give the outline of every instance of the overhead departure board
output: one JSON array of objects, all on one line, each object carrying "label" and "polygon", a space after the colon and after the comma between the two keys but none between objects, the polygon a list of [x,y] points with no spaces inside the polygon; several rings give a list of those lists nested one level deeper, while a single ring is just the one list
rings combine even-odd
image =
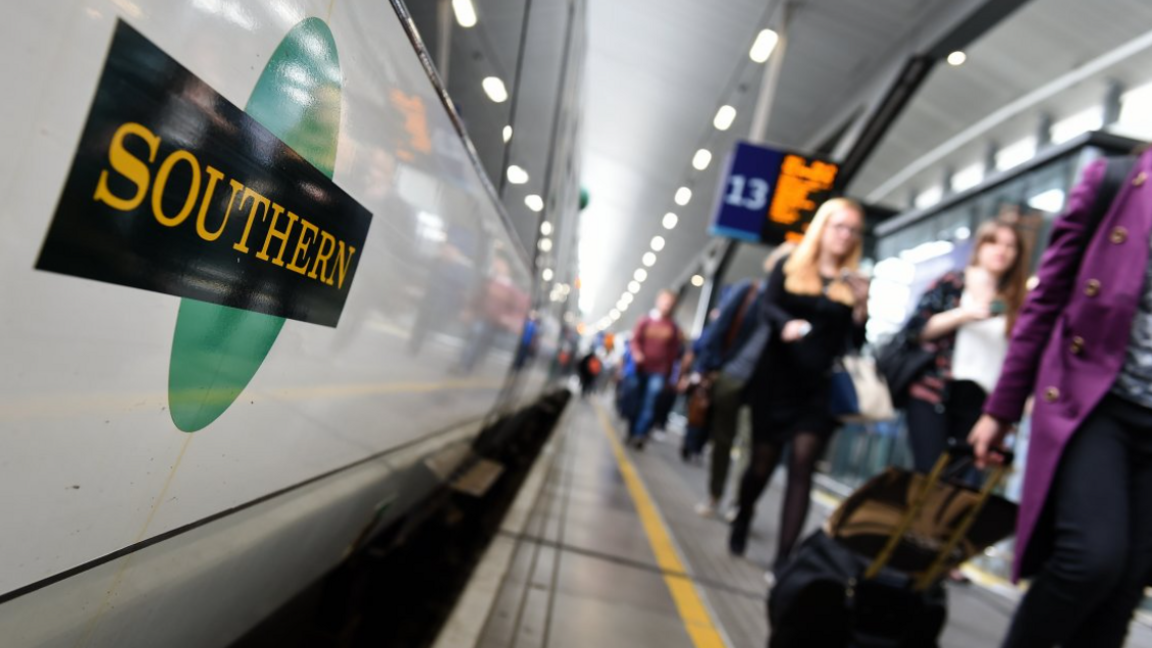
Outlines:
[{"label": "overhead departure board", "polygon": [[739,141],[729,157],[716,205],[710,230],[711,234],[772,245],[800,238],[820,204],[831,196],[838,169],[838,164],[822,159]]}]

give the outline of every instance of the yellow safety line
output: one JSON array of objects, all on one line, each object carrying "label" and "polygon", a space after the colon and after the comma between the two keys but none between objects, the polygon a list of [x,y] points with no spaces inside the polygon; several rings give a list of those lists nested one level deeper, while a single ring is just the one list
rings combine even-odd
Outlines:
[{"label": "yellow safety line", "polygon": [[633,463],[624,451],[613,427],[600,406],[593,404],[604,432],[610,443],[622,476],[637,510],[639,517],[659,566],[665,573],[664,580],[695,648],[727,648],[708,609],[705,605],[694,583],[682,574],[686,573],[683,563],[659,512]]}]

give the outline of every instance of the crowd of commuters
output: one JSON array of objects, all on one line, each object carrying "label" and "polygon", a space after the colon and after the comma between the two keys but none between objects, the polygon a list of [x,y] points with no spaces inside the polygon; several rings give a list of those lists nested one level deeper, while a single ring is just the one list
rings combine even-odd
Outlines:
[{"label": "crowd of commuters", "polygon": [[[950,444],[971,442],[977,469],[1002,460],[999,450],[1030,406],[1031,430],[1015,545],[1015,577],[1034,578],[1015,615],[1004,646],[1123,646],[1130,620],[1152,578],[1152,258],[1152,197],[1142,185],[1152,170],[1152,152],[1138,158],[1090,163],[1058,219],[1031,283],[1028,242],[1013,220],[998,219],[982,224],[973,237],[968,262],[936,278],[920,296],[901,332],[931,358],[901,398],[914,469],[927,473]],[[641,450],[655,426],[662,424],[661,395],[685,393],[691,411],[682,456],[689,461],[710,446],[706,500],[697,505],[697,513],[730,521],[728,550],[743,556],[758,501],[778,463],[788,467],[773,564],[776,570],[792,558],[807,517],[815,467],[839,424],[831,413],[831,374],[838,357],[861,347],[868,318],[869,280],[860,272],[865,212],[858,203],[841,197],[822,204],[801,242],[778,247],[764,263],[764,278],[738,281],[727,289],[700,336],[689,344],[672,316],[676,295],[662,291],[652,312],[637,322],[616,372],[618,409],[628,420],[627,442]],[[744,407],[751,411],[750,448],[728,512],[723,506]],[[706,407],[706,420],[696,412],[697,401]],[[979,479],[971,468],[964,478]]]}]

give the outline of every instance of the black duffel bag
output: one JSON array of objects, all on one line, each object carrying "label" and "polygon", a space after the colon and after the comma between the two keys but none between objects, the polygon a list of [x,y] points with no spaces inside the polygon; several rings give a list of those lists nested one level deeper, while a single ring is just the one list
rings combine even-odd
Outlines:
[{"label": "black duffel bag", "polygon": [[894,407],[902,407],[907,404],[909,397],[909,388],[925,371],[936,358],[936,353],[923,347],[908,330],[904,329],[899,332],[889,341],[879,349],[876,358],[876,367],[884,377],[889,389]]},{"label": "black duffel bag", "polygon": [[872,560],[854,552],[821,531],[806,539],[792,560],[782,567],[769,597],[768,610],[771,629],[769,648],[839,648],[850,646],[862,648],[895,647],[935,648],[947,616],[946,592],[939,582],[923,591],[912,591],[909,574],[886,568],[870,581],[859,578]]}]

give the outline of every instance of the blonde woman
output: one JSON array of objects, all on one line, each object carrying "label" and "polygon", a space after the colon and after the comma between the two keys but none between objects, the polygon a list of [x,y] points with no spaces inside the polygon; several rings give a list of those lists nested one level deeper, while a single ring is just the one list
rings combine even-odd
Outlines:
[{"label": "blonde woman", "polygon": [[747,396],[752,409],[753,443],[752,459],[740,482],[739,509],[730,531],[729,548],[733,554],[743,555],[757,499],[765,488],[785,446],[791,443],[787,485],[782,509],[775,568],[787,561],[801,532],[807,514],[813,469],[837,425],[830,414],[831,370],[834,360],[850,345],[861,345],[867,316],[868,281],[857,273],[862,251],[864,211],[856,201],[838,197],[821,205],[798,248],[771,273],[760,310],[773,332],[749,383]]}]

